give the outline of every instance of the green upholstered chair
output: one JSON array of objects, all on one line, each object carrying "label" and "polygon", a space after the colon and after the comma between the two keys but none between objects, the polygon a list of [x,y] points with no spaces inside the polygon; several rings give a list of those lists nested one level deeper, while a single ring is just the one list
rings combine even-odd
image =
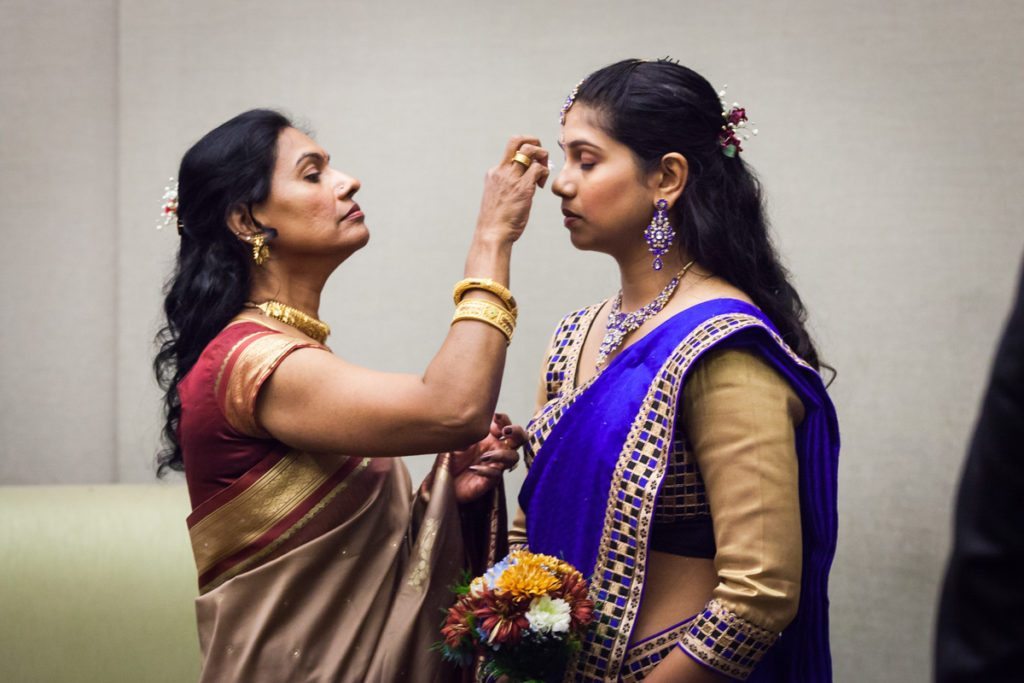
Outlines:
[{"label": "green upholstered chair", "polygon": [[183,485],[141,485],[53,486],[0,486],[0,680],[11,683],[148,683],[197,681],[200,663],[193,604],[197,592],[195,572],[185,521],[190,505]]}]

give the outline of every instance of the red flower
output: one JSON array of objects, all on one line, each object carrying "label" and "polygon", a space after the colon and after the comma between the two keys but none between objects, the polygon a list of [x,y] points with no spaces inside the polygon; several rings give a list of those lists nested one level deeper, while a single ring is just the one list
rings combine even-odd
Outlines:
[{"label": "red flower", "polygon": [[739,107],[732,107],[728,113],[728,122],[738,126],[742,122],[747,120],[745,108]]},{"label": "red flower", "polygon": [[588,598],[588,588],[586,582],[579,573],[575,573],[563,575],[563,584],[558,596],[570,603],[572,621],[575,627],[584,626],[590,623],[593,618],[594,603]]},{"label": "red flower", "polygon": [[499,596],[493,590],[489,590],[477,599],[479,606],[473,611],[478,619],[478,625],[487,635],[487,642],[498,644],[516,644],[521,641],[523,631],[529,628],[529,622],[525,615],[528,607],[528,601],[510,599],[510,596]]},{"label": "red flower", "polygon": [[734,157],[736,153],[743,151],[740,138],[730,129],[726,129],[721,132],[719,138],[721,146],[727,157]]},{"label": "red flower", "polygon": [[449,609],[445,624],[441,632],[448,646],[452,648],[458,648],[465,637],[473,635],[472,629],[468,621],[472,607],[470,598],[464,597]]}]

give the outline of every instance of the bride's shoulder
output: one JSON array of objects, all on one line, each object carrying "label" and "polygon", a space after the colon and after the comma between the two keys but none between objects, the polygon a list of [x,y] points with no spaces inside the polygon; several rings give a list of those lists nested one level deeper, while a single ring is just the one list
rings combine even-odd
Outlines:
[{"label": "bride's shoulder", "polygon": [[670,314],[691,308],[697,305],[711,301],[724,299],[737,300],[751,305],[755,305],[752,299],[745,291],[718,277],[710,277],[687,289],[672,299],[666,309]]}]

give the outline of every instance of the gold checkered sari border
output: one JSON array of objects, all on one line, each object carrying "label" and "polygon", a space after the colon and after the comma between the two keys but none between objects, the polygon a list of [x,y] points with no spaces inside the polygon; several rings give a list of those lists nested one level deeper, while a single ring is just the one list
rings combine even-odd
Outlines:
[{"label": "gold checkered sari border", "polygon": [[705,486],[693,453],[683,433],[682,416],[677,410],[676,423],[669,461],[659,495],[658,504],[655,511],[655,524],[675,522],[681,518],[706,517],[710,516],[710,507],[708,503]]},{"label": "gold checkered sari border", "polygon": [[603,306],[603,302],[573,312],[563,318],[554,335],[546,363],[545,374],[546,394],[549,401],[560,395],[567,382],[570,390],[574,384],[581,347],[594,318],[599,309]]},{"label": "gold checkered sari border", "polygon": [[621,683],[634,683],[643,679],[676,647],[680,639],[688,630],[695,616],[659,634],[631,647],[627,652],[621,670],[619,679]]},{"label": "gold checkered sari border", "polygon": [[766,630],[744,619],[724,606],[718,600],[711,600],[702,612],[692,622],[681,639],[680,645],[686,652],[709,667],[736,679],[746,680],[771,646],[777,641],[779,634]]},{"label": "gold checkered sari border", "polygon": [[590,596],[595,602],[595,623],[566,675],[566,681],[617,681],[626,655],[629,640],[642,598],[650,532],[660,482],[665,475],[681,383],[692,363],[711,347],[740,330],[759,327],[768,332],[795,360],[806,366],[768,326],[755,316],[730,313],[709,318],[682,340],[662,366],[648,390],[621,451],[613,474],[600,544],[590,587]]},{"label": "gold checkered sari border", "polygon": [[547,402],[527,426],[528,439],[524,447],[524,460],[527,467],[531,466],[535,456],[554,427],[584,389],[592,383],[593,378],[580,388],[573,389],[580,351],[594,317],[604,302],[571,313],[563,318],[553,337],[545,366],[544,377]]}]

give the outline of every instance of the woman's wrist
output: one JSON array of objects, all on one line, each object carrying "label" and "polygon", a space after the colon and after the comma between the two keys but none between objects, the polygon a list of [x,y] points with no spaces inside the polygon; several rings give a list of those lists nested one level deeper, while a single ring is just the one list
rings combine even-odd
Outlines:
[{"label": "woman's wrist", "polygon": [[465,266],[465,277],[471,277],[488,278],[507,286],[509,278],[509,267],[511,256],[513,240],[509,238],[479,230],[475,234],[468,253]]},{"label": "woman's wrist", "polygon": [[507,227],[501,225],[489,224],[478,224],[473,235],[472,246],[481,248],[492,249],[501,249],[506,248],[511,249],[512,244],[515,242],[518,236],[511,230]]}]

